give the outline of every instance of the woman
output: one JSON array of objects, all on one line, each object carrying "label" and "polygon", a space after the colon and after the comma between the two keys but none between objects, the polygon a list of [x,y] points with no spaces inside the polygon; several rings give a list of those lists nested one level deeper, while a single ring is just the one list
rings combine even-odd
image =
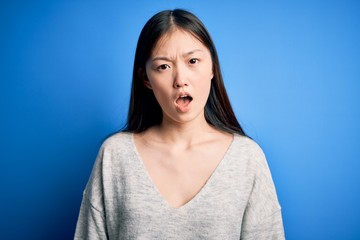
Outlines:
[{"label": "woman", "polygon": [[187,11],[177,9],[173,11],[163,11],[155,15],[146,23],[139,37],[135,57],[130,105],[127,124],[125,130],[112,136],[105,141],[100,151],[91,176],[84,193],[75,235],[75,239],[283,239],[284,235],[280,208],[271,176],[264,156],[258,145],[245,135],[234,114],[224,87],[216,51],[208,32],[198,18]]}]

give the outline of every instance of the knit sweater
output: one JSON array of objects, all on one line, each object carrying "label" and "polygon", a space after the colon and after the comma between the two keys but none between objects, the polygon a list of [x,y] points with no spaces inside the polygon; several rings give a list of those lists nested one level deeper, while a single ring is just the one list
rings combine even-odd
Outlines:
[{"label": "knit sweater", "polygon": [[163,198],[152,181],[136,149],[132,133],[119,133],[105,140],[100,150],[84,193],[74,239],[220,239],[284,239],[284,233],[280,207],[270,172],[264,154],[258,145],[249,138],[235,134],[232,142],[222,160],[199,192],[189,202],[178,208],[171,207]]}]

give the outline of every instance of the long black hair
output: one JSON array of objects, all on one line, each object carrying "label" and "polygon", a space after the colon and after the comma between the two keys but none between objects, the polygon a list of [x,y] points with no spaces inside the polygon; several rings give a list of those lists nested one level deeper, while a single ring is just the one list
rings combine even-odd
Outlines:
[{"label": "long black hair", "polygon": [[211,86],[210,93],[205,108],[205,118],[208,123],[219,129],[229,133],[236,133],[242,135],[246,135],[237,120],[230,103],[222,78],[218,56],[213,42],[207,30],[202,22],[193,14],[187,11],[180,9],[162,11],[154,15],[145,25],[141,31],[136,50],[134,63],[132,83],[130,103],[127,122],[123,131],[139,133],[148,129],[149,127],[160,124],[162,120],[162,110],[152,91],[145,86],[143,82],[143,77],[140,72],[140,69],[144,69],[153,49],[160,38],[166,33],[175,27],[186,31],[190,33],[206,46],[210,51],[212,59],[214,76],[211,82]]}]

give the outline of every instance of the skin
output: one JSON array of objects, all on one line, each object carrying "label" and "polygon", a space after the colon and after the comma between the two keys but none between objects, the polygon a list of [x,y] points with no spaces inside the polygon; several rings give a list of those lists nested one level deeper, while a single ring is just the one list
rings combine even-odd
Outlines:
[{"label": "skin", "polygon": [[[152,90],[163,111],[163,119],[161,125],[153,127],[144,132],[134,135],[135,144],[147,171],[156,189],[167,204],[174,208],[180,208],[193,199],[206,183],[221,161],[233,139],[232,135],[216,129],[207,123],[204,114],[204,108],[209,95],[213,72],[211,56],[208,48],[192,35],[186,31],[175,28],[163,35],[155,46],[146,65],[144,81],[145,86]],[[181,104],[177,99],[182,95],[191,95],[192,99],[191,103]]]},{"label": "skin", "polygon": [[[143,82],[154,91],[155,96],[163,111],[165,120],[179,123],[192,121],[198,118],[203,118],[205,105],[210,91],[211,80],[213,77],[211,56],[209,50],[201,43],[189,33],[176,29],[171,32],[160,39],[158,43],[153,50],[151,56],[146,65],[147,80]],[[186,93],[190,94],[194,99],[190,104],[191,112],[188,108],[182,109],[177,108],[176,100],[179,94]]]}]

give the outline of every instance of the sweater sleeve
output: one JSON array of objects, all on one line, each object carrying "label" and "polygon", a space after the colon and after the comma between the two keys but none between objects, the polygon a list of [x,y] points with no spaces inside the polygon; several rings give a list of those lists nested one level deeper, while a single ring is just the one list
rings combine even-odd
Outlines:
[{"label": "sweater sleeve", "polygon": [[244,213],[241,234],[241,239],[246,240],[252,239],[261,240],[269,240],[267,239],[280,240],[285,239],[280,206],[277,198],[276,191],[265,157],[260,147],[254,156],[254,168],[255,174],[251,193]]},{"label": "sweater sleeve", "polygon": [[77,223],[74,240],[91,240],[108,239],[105,229],[106,229],[104,217],[102,212],[97,209],[93,206],[91,204],[89,200],[85,194],[84,194]]},{"label": "sweater sleeve", "polygon": [[84,192],[76,227],[74,239],[77,240],[99,240],[108,239],[108,236],[106,228],[106,220],[104,208],[103,193],[102,171],[103,149],[101,149],[99,153],[94,166],[90,177]]}]

